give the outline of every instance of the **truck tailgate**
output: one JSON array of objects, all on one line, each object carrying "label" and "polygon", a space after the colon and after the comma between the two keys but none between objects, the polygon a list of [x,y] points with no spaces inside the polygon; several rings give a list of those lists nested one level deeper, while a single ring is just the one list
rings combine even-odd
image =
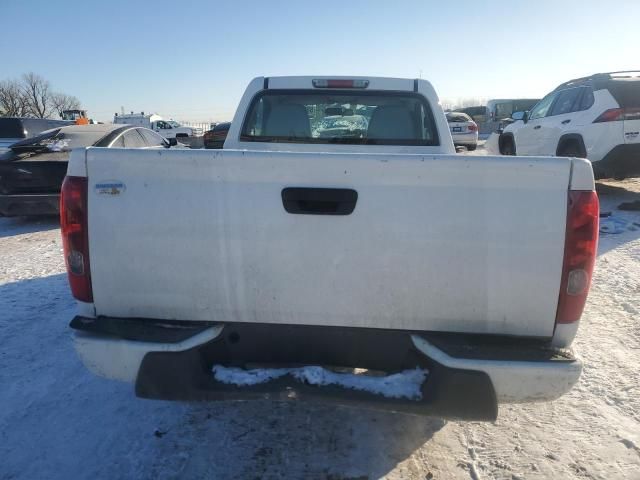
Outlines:
[{"label": "truck tailgate", "polygon": [[[132,151],[116,149],[87,149],[90,260],[96,315],[166,319],[323,325],[502,334],[550,337],[553,333],[561,273],[571,160],[564,158],[524,158],[366,154],[290,153],[234,151]],[[357,191],[357,201],[352,214],[330,215],[288,213],[283,204],[282,190],[291,187],[349,189]]]}]

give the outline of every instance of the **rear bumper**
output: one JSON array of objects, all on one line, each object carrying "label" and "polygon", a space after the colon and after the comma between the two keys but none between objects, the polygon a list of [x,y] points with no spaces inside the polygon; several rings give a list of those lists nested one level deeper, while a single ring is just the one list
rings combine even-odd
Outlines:
[{"label": "rear bumper", "polygon": [[640,175],[640,142],[633,144],[622,144],[616,146],[599,161],[592,162],[594,173],[597,178],[625,177],[636,176]]},{"label": "rear bumper", "polygon": [[476,145],[478,141],[478,135],[476,131],[472,133],[452,133],[452,138],[455,146],[461,145],[463,146],[470,145]]},{"label": "rear bumper", "polygon": [[[498,403],[552,400],[567,392],[579,378],[582,364],[578,359],[539,347],[527,349],[512,345],[507,348],[479,344],[460,350],[460,335],[451,341],[447,336],[392,330],[263,324],[214,324],[122,319],[76,317],[70,325],[76,330],[75,347],[86,366],[97,375],[135,383],[136,393],[139,397],[174,400],[246,400],[251,399],[294,400],[317,400],[341,405],[468,420],[493,420],[497,417]],[[257,385],[241,387],[218,382],[211,372],[212,365],[241,367],[268,366],[315,365],[366,368],[390,373],[420,367],[430,372],[422,385],[422,400],[395,399],[338,387],[319,387],[301,383],[288,376]]]},{"label": "rear bumper", "polygon": [[24,194],[20,195],[0,195],[0,216],[17,216],[40,215],[57,215],[59,212],[59,194]]}]

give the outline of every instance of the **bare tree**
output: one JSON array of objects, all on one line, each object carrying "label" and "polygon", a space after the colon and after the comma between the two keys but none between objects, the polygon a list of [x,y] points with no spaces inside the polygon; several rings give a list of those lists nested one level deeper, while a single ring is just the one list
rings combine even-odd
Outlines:
[{"label": "bare tree", "polygon": [[0,82],[0,110],[4,116],[15,116],[19,117],[26,116],[29,112],[28,103],[21,85],[17,80],[8,80]]},{"label": "bare tree", "polygon": [[23,75],[20,79],[11,79],[0,81],[0,116],[15,116],[26,117],[49,118],[55,113],[61,114],[63,110],[80,109],[81,103],[77,97],[61,93],[56,93],[52,91],[49,81],[37,74],[31,72]]},{"label": "bare tree", "polygon": [[51,103],[54,109],[61,118],[64,110],[81,109],[81,104],[80,100],[76,97],[72,95],[68,95],[63,93],[54,93],[51,98]]},{"label": "bare tree", "polygon": [[29,113],[36,118],[49,118],[52,112],[52,94],[49,81],[37,74],[31,72],[23,75],[23,92],[27,100],[28,104]]}]

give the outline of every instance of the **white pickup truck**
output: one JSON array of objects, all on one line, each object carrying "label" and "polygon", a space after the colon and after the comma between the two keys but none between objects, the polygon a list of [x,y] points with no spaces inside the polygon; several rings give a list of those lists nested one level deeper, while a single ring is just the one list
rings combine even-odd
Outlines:
[{"label": "white pickup truck", "polygon": [[[264,398],[277,400],[308,399],[450,418],[495,420],[499,403],[555,400],[578,381],[583,366],[568,348],[575,336],[591,280],[598,238],[598,204],[590,162],[578,158],[456,156],[445,116],[432,86],[424,80],[382,78],[275,77],[253,79],[242,98],[222,150],[139,150],[90,148],[73,151],[62,191],[61,222],[69,281],[80,310],[72,322],[76,348],[85,365],[97,375],[134,383],[137,395],[145,398],[222,400]],[[324,131],[325,117],[357,117],[359,122]],[[405,390],[395,385],[407,379],[417,384]]]},{"label": "white pickup truck", "polygon": [[167,139],[176,138],[184,138],[198,136],[202,136],[204,132],[202,128],[196,127],[183,126],[174,120],[164,120],[160,115],[154,114],[146,114],[143,112],[136,114],[133,113],[129,114],[115,114],[113,124],[127,124],[144,127],[153,130]]}]

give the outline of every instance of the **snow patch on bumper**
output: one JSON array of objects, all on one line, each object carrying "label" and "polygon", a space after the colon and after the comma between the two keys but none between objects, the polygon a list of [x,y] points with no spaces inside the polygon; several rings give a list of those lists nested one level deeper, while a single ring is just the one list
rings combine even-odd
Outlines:
[{"label": "snow patch on bumper", "polygon": [[238,386],[246,386],[264,383],[290,374],[295,380],[312,385],[322,386],[335,385],[350,389],[368,392],[390,398],[406,398],[416,400],[422,399],[421,387],[428,374],[427,370],[417,368],[385,376],[371,376],[362,374],[340,373],[333,372],[319,366],[310,366],[295,368],[270,368],[246,370],[238,368],[214,365],[212,371],[217,381]]}]

